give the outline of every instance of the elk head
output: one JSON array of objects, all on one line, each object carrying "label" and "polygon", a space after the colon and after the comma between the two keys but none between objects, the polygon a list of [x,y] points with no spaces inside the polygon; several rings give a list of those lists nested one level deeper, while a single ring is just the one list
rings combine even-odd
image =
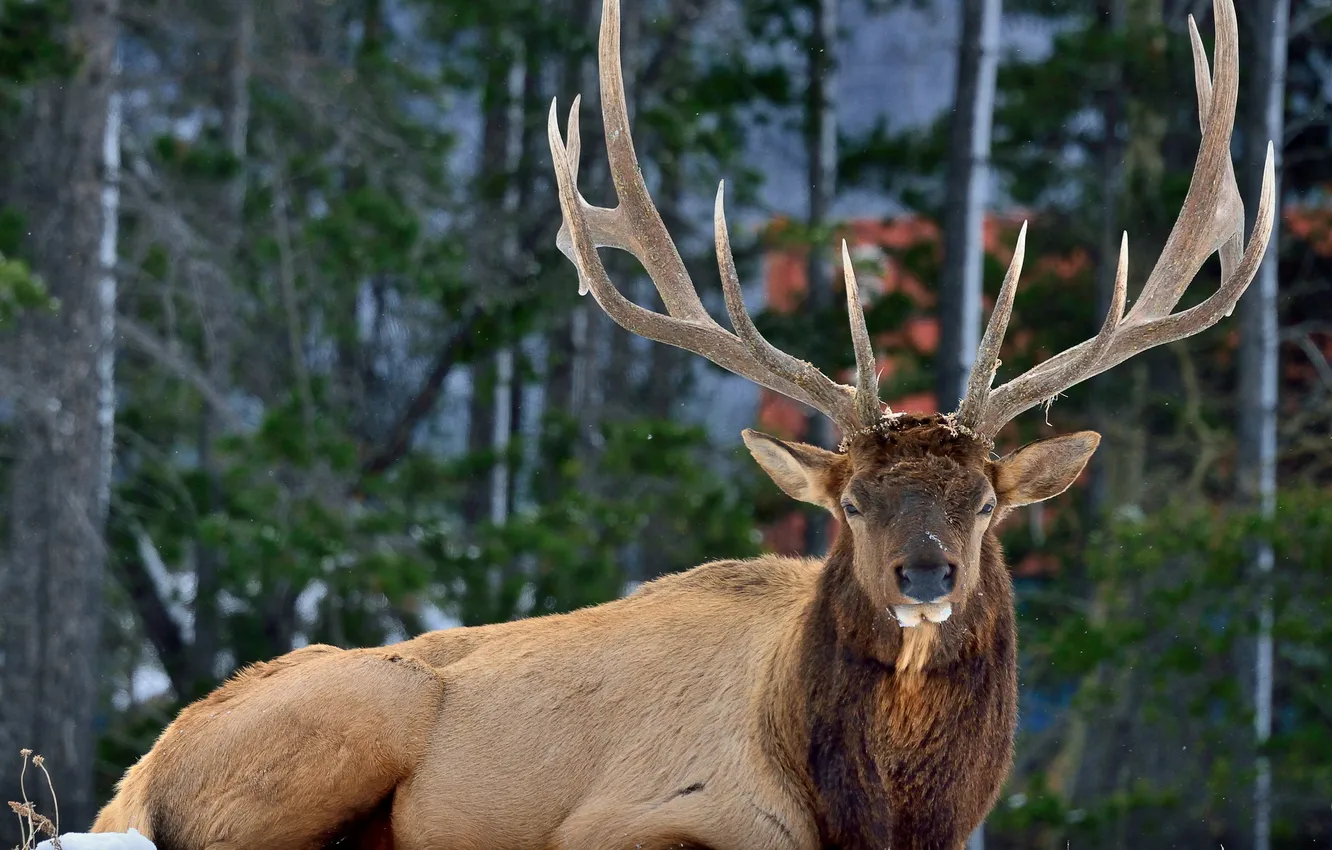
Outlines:
[{"label": "elk head", "polygon": [[[1009,509],[1062,494],[1078,476],[1098,444],[1100,435],[1086,431],[1034,442],[998,460],[991,459],[994,437],[1013,417],[1144,350],[1196,334],[1228,315],[1257,271],[1271,233],[1274,211],[1274,165],[1270,142],[1254,232],[1244,244],[1244,213],[1229,153],[1238,90],[1236,18],[1231,0],[1215,0],[1216,68],[1213,76],[1194,21],[1189,17],[1202,141],[1189,191],[1161,255],[1127,315],[1127,233],[1122,241],[1112,302],[1099,333],[996,388],[991,388],[1023,261],[1027,228],[1024,224],[957,411],[925,417],[893,413],[879,401],[875,363],[846,243],[842,244],[846,297],[857,366],[855,387],[834,382],[811,365],[774,348],[755,328],[744,306],[723,212],[724,183],[717,193],[714,216],[716,254],[732,332],[721,327],[704,308],[644,183],[631,138],[620,65],[618,0],[604,0],[598,57],[605,139],[619,205],[612,209],[589,206],[576,187],[581,151],[575,99],[563,141],[552,102],[548,130],[564,222],[556,241],[578,269],[581,294],[589,291],[613,320],[634,334],[696,352],[731,371],[830,416],[845,436],[837,452],[746,431],[743,439],[759,464],[791,497],[821,506],[841,518],[850,537],[856,581],[879,610],[891,610],[903,626],[942,621],[978,586],[984,538]],[[669,315],[648,311],[625,298],[610,281],[596,249],[613,246],[634,254],[651,277]],[[1222,279],[1219,289],[1195,306],[1174,312],[1185,290],[1212,253],[1219,253]]]},{"label": "elk head", "polygon": [[837,453],[806,444],[787,442],[750,430],[743,433],[747,447],[772,479],[791,497],[822,506],[840,519],[850,539],[855,579],[877,611],[889,611],[903,627],[948,620],[956,604],[964,603],[979,585],[984,536],[1014,507],[1048,499],[1064,491],[1080,473],[1099,442],[1099,434],[1088,431],[1036,441],[999,460],[991,459],[986,445],[949,417],[902,414],[886,417],[880,427],[846,441]]}]

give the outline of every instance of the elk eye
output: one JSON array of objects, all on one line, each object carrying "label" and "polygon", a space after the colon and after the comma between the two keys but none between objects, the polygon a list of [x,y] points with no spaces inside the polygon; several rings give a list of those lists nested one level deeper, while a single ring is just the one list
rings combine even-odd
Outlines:
[{"label": "elk eye", "polygon": [[978,513],[983,516],[991,514],[995,508],[995,504],[992,502],[987,502],[980,510]]},{"label": "elk eye", "polygon": [[858,516],[861,512],[855,505],[849,502],[844,502],[842,505],[843,510],[848,517]]}]

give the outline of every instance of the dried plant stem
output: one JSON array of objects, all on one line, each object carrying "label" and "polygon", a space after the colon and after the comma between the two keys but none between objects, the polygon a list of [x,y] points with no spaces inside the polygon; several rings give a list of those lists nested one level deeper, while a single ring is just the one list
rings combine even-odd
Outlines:
[{"label": "dried plant stem", "polygon": [[20,776],[20,788],[22,801],[25,805],[29,803],[25,785],[26,771],[28,766],[29,758],[33,752],[29,749],[24,749],[20,751],[23,761]]},{"label": "dried plant stem", "polygon": [[[59,826],[59,808],[52,778],[44,763],[44,758],[40,755],[33,755],[32,750],[26,748],[20,751],[23,761],[20,773],[20,794],[22,802],[9,802],[9,806],[19,819],[21,844],[13,850],[30,850],[34,847],[39,833],[51,835],[53,850],[61,850]],[[55,821],[37,812],[34,803],[29,799],[26,788],[26,774],[30,757],[33,766],[41,770],[45,778],[52,797]]]},{"label": "dried plant stem", "polygon": [[35,828],[32,822],[32,805],[28,798],[25,781],[29,758],[33,752],[29,749],[22,749],[20,752],[23,762],[20,774],[20,784],[21,798],[24,811],[20,814],[22,845],[25,850],[33,845],[35,834]]},{"label": "dried plant stem", "polygon": [[49,771],[45,768],[44,759],[40,756],[34,757],[34,764],[40,768],[47,782],[52,799],[54,822],[52,835],[53,843],[53,850],[61,850],[59,823],[59,809],[58,800]]}]

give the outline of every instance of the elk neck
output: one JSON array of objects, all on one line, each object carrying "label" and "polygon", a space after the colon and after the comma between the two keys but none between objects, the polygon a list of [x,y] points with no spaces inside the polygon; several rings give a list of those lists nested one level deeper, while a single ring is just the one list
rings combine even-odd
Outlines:
[{"label": "elk neck", "polygon": [[877,611],[853,576],[851,536],[843,531],[835,543],[801,622],[799,639],[789,659],[791,668],[777,686],[777,710],[784,714],[783,761],[798,769],[818,816],[821,833],[837,847],[882,847],[927,824],[907,822],[917,813],[932,810],[918,803],[937,794],[956,795],[961,810],[988,805],[1012,757],[1011,736],[1016,726],[1016,645],[1011,583],[994,534],[985,535],[980,582],[973,595],[943,624],[928,626],[935,631],[922,646],[885,611]]}]

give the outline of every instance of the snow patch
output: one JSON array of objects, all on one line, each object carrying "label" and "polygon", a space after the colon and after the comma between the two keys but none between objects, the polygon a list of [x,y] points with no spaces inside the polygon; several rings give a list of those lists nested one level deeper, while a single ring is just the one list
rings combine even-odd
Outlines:
[{"label": "snow patch", "polygon": [[[63,850],[156,850],[155,845],[135,829],[131,828],[127,833],[67,833],[60,836],[60,843]],[[53,850],[54,846],[51,839],[38,843],[35,850]]]}]

